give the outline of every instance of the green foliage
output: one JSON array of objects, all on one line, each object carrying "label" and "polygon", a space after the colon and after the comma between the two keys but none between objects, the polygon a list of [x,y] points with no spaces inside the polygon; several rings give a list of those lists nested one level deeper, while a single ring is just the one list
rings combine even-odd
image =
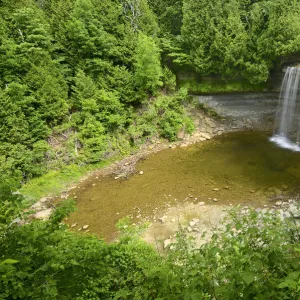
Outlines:
[{"label": "green foliage", "polygon": [[299,32],[298,28],[300,7],[298,1],[257,1],[231,0],[223,1],[219,0],[198,2],[186,0],[183,6],[183,16],[182,37],[191,59],[191,66],[203,75],[212,74],[220,74],[227,79],[231,79],[241,75],[252,83],[264,82],[268,79],[269,71],[282,56],[288,56],[299,52]]},{"label": "green foliage", "polygon": [[161,78],[163,74],[160,61],[159,49],[156,45],[153,39],[143,34],[139,34],[138,42],[135,55],[134,57],[135,61],[135,72],[134,77],[136,86],[144,91],[148,91],[153,94],[162,84]]},{"label": "green foliage", "polygon": [[150,0],[149,3],[151,7],[157,16],[160,27],[163,34],[166,35],[172,34],[173,35],[179,35],[181,30],[182,22],[182,10],[183,0],[169,0],[163,1],[155,0]]},{"label": "green foliage", "polygon": [[163,70],[163,78],[164,86],[168,92],[172,92],[175,91],[176,87],[176,75],[167,67],[166,66]]},{"label": "green foliage", "polygon": [[[60,194],[63,189],[70,186],[80,179],[81,177],[85,175],[89,172],[95,169],[100,168],[105,166],[111,162],[110,160],[106,160],[92,165],[73,165],[64,166],[59,170],[53,170],[39,177],[34,178],[22,186],[19,192],[31,203],[38,200],[42,197],[46,195],[56,196]],[[14,185],[8,181],[7,185],[12,187]]]},{"label": "green foliage", "polygon": [[[143,243],[136,244],[122,242],[108,245],[94,237],[77,235],[73,234],[66,230],[66,226],[59,223],[70,209],[69,204],[65,204],[58,209],[48,222],[35,221],[21,226],[14,224],[1,228],[0,235],[0,290],[2,299],[14,298],[20,299],[110,299],[126,293],[130,297],[140,294],[138,285],[144,281],[145,275],[141,272],[150,264],[157,263],[159,259],[151,248]],[[3,212],[3,203],[1,203],[1,217]],[[11,212],[9,216],[13,217],[15,213]],[[133,287],[137,291],[132,291]]]},{"label": "green foliage", "polygon": [[0,291],[3,299],[172,299],[244,299],[298,299],[300,294],[299,284],[300,276],[299,251],[299,229],[292,220],[283,220],[274,213],[259,214],[254,211],[242,215],[240,210],[233,210],[223,229],[215,233],[211,242],[198,249],[187,239],[184,231],[178,232],[177,241],[169,251],[160,256],[149,246],[137,239],[142,229],[130,224],[128,219],[120,220],[119,227],[122,232],[119,242],[107,244],[93,236],[82,234],[75,234],[68,231],[66,226],[60,223],[73,206],[69,202],[58,208],[48,222],[34,221],[20,226],[13,222],[19,211],[16,201],[2,201],[0,205],[0,281]]},{"label": "green foliage", "polygon": [[190,133],[195,129],[192,121],[187,114],[186,110],[184,109],[183,104],[187,97],[187,89],[181,89],[173,95],[166,96],[162,95],[154,99],[144,106],[142,112],[135,118],[134,125],[129,126],[129,133],[134,142],[136,142],[141,139],[150,138],[154,136],[161,136],[172,141],[177,140],[177,135],[180,130],[184,130],[185,132]]},{"label": "green foliage", "polygon": [[[194,263],[193,269],[201,273],[204,280],[203,285],[208,293],[215,295],[216,298],[222,297],[226,299],[240,298],[247,299],[264,299],[268,298],[279,299],[295,299],[299,297],[299,284],[296,282],[300,279],[299,268],[299,230],[293,222],[281,219],[275,213],[258,214],[254,211],[249,211],[251,213],[244,215],[238,210],[232,212],[231,220],[226,225],[226,229],[214,235],[212,242],[193,254],[192,259]],[[199,282],[191,277],[191,288],[199,286]],[[294,278],[294,284],[286,285],[284,283],[288,282],[290,278]]]},{"label": "green foliage", "polygon": [[242,92],[246,92],[263,91],[268,88],[267,84],[263,83],[257,84],[253,84],[243,80],[232,81],[228,82],[216,79],[216,80],[213,79],[209,81],[193,79],[184,79],[179,81],[178,85],[181,87],[186,88],[190,94],[206,94],[219,93]]},{"label": "green foliage", "polygon": [[[265,82],[272,68],[289,60],[290,56],[300,52],[300,5],[298,1],[205,0],[201,1],[113,0],[2,0],[0,7],[0,294],[1,299],[142,299],[299,299],[299,232],[294,223],[282,220],[274,215],[259,216],[254,211],[248,216],[233,215],[225,230],[214,236],[211,243],[194,251],[182,231],[172,251],[161,257],[137,238],[143,228],[130,225],[126,219],[118,225],[123,233],[119,242],[107,244],[93,236],[71,233],[61,221],[74,207],[73,203],[65,203],[59,207],[47,222],[29,220],[23,212],[25,204],[46,194],[57,192],[93,168],[103,166],[109,157],[126,153],[152,136],[176,140],[179,131],[192,132],[193,124],[184,108],[188,90],[204,92],[260,89],[257,83]],[[252,84],[232,82],[215,86],[202,82],[199,86],[189,82],[176,93],[176,78],[172,71],[181,67],[194,69],[202,75],[219,74],[228,79],[243,77]],[[25,200],[14,190],[27,182],[20,191],[27,196]],[[86,163],[97,163],[91,166]]]}]

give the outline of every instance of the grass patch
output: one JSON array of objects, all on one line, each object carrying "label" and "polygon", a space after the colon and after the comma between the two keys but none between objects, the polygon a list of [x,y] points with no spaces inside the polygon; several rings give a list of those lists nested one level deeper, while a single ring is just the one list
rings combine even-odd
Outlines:
[{"label": "grass patch", "polygon": [[265,83],[259,84],[252,84],[248,82],[242,81],[234,81],[230,82],[216,81],[209,82],[205,81],[200,82],[195,79],[188,79],[179,81],[179,86],[187,89],[190,94],[209,94],[213,93],[246,92],[252,92],[265,91],[267,87]]},{"label": "grass patch", "polygon": [[[32,203],[45,196],[56,196],[73,184],[79,181],[79,179],[85,175],[89,172],[97,169],[102,168],[110,164],[114,160],[107,160],[98,163],[84,166],[74,165],[65,166],[60,170],[53,170],[45,174],[40,177],[32,179],[27,183],[21,187],[20,191],[30,203]],[[116,160],[117,158],[113,159]]]}]

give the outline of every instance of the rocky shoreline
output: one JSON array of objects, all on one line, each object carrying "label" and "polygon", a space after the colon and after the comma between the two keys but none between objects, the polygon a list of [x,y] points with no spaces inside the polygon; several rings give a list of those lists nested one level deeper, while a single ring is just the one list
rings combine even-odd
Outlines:
[{"label": "rocky shoreline", "polygon": [[[246,126],[239,127],[230,120],[226,119],[219,120],[219,119],[209,117],[199,110],[196,110],[191,113],[194,121],[195,129],[192,135],[185,134],[184,131],[178,132],[178,141],[171,143],[165,140],[159,139],[154,139],[146,144],[142,145],[139,150],[135,153],[102,169],[93,171],[88,174],[62,192],[60,196],[61,200],[69,198],[69,192],[75,189],[82,182],[93,176],[114,176],[115,180],[125,178],[135,173],[136,173],[135,166],[138,161],[142,160],[149,155],[168,148],[185,147],[189,145],[212,139],[215,136],[234,131],[245,130]],[[30,216],[31,219],[48,220],[55,207],[53,200],[57,197],[50,196],[42,198],[30,207],[27,211],[34,211]]]},{"label": "rocky shoreline", "polygon": [[[171,143],[165,140],[157,139],[153,139],[144,145],[135,153],[105,168],[91,172],[82,178],[77,182],[61,193],[60,200],[68,199],[71,191],[75,189],[78,185],[92,176],[97,178],[99,176],[112,176],[115,180],[127,178],[129,176],[136,173],[135,165],[149,155],[168,148],[186,147],[192,144],[199,143],[209,140],[216,136],[231,132],[258,129],[252,121],[247,122],[244,118],[233,117],[227,116],[223,117],[218,115],[213,112],[214,117],[209,116],[209,114],[204,113],[203,109],[190,109],[190,114],[194,122],[195,130],[190,136],[183,131],[178,133],[178,141]],[[48,220],[55,207],[54,198],[50,196],[42,198],[27,210],[32,212],[30,219]],[[208,211],[213,210],[214,222],[219,223],[220,219],[219,217],[224,215],[222,210],[231,208],[218,205],[207,205],[200,203],[196,204],[200,207],[199,211],[203,211],[205,216],[209,219],[209,215]],[[191,226],[186,228],[192,235],[197,233],[196,229]],[[187,222],[195,222],[199,217],[195,216]],[[172,222],[172,228],[178,229],[178,223]],[[139,175],[143,175],[143,171],[139,171]],[[155,221],[152,228],[157,226]],[[171,239],[167,236],[166,240]],[[144,239],[151,243],[147,238]],[[270,130],[267,126],[265,129]],[[184,205],[179,209],[183,209]],[[167,220],[164,224],[168,224]],[[196,222],[198,224],[202,222]],[[55,200],[57,201],[57,196]]]},{"label": "rocky shoreline", "polygon": [[[190,240],[195,247],[199,247],[209,242],[214,234],[224,230],[226,226],[226,219],[233,208],[232,206],[216,205],[201,203],[196,204],[192,203],[188,203],[180,206],[170,208],[164,215],[158,218],[157,222],[151,223],[142,236],[143,240],[151,244],[156,247],[158,251],[171,250],[175,249],[179,232],[186,240]],[[267,205],[255,209],[249,206],[245,206],[239,207],[239,213],[241,216],[245,215],[249,215],[251,211],[255,211],[260,216],[268,214],[279,216],[282,220],[292,218],[297,225],[300,226],[300,218],[299,201],[292,199],[288,199],[285,201],[278,201],[271,207],[267,207]]]}]

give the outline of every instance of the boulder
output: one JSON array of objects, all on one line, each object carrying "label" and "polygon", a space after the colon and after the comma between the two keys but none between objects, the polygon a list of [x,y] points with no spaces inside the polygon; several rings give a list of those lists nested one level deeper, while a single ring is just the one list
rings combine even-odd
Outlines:
[{"label": "boulder", "polygon": [[38,212],[33,215],[33,218],[41,220],[48,220],[53,210],[52,208],[48,208],[50,209],[43,210]]},{"label": "boulder", "polygon": [[211,135],[207,133],[202,132],[201,135],[201,137],[206,139],[209,140],[211,139]]}]

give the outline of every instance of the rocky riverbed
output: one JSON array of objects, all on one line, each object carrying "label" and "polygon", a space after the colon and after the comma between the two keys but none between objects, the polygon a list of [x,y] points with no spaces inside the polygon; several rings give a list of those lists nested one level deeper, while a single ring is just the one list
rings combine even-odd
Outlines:
[{"label": "rocky riverbed", "polygon": [[[178,233],[183,234],[187,240],[191,240],[196,248],[204,244],[209,242],[213,234],[225,229],[226,223],[226,218],[233,207],[232,205],[215,205],[207,204],[203,203],[187,203],[183,205],[178,205],[166,210],[164,214],[159,216],[155,222],[151,223],[144,233],[142,237],[145,241],[156,247],[158,251],[162,251],[165,249],[170,249],[174,248],[177,242],[177,238]],[[273,202],[269,205],[265,205],[261,207],[254,208],[250,206],[240,206],[238,211],[241,215],[245,215],[249,214],[251,210],[255,210],[256,214],[263,215],[268,213],[280,216],[281,219],[293,218],[300,228],[300,218],[299,201],[292,199],[284,199],[286,200]]]}]

